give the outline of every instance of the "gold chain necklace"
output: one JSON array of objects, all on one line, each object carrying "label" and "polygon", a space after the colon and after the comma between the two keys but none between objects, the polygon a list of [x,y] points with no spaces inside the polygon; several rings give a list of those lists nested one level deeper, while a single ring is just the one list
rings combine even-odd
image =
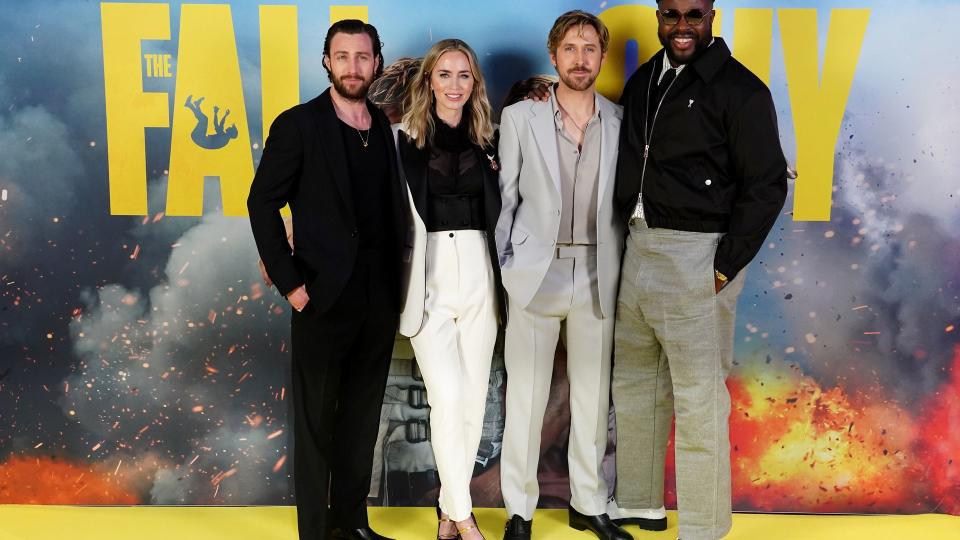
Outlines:
[{"label": "gold chain necklace", "polygon": [[[558,98],[556,98],[557,105],[563,114],[565,118],[568,118],[581,133],[585,135],[585,126],[581,126],[576,120],[572,114],[567,111]],[[589,124],[589,121],[592,116],[588,118],[586,124]]]},{"label": "gold chain necklace", "polygon": [[[333,105],[336,112],[341,121],[345,123],[349,126],[354,128],[361,140],[363,148],[367,148],[369,143],[370,135],[370,128],[366,128],[367,135],[365,139],[363,135],[359,129],[351,125],[342,118],[346,115],[341,115],[341,110],[334,99]],[[371,121],[372,124],[372,118]]]},{"label": "gold chain necklace", "polygon": [[357,132],[361,140],[363,148],[367,148],[370,136],[370,128],[363,130],[367,132],[366,140],[360,130],[356,128],[354,128]]}]

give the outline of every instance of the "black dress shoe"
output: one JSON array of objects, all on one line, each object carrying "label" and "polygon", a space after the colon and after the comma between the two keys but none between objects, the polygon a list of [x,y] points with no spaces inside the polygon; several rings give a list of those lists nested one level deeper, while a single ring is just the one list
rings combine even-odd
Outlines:
[{"label": "black dress shoe", "polygon": [[506,522],[503,540],[531,540],[532,520],[524,520],[520,515],[514,515]]},{"label": "black dress shoe", "polygon": [[569,526],[577,530],[584,531],[588,530],[592,532],[601,540],[633,540],[632,536],[612,521],[606,513],[594,516],[587,516],[578,512],[570,506],[569,511]]},{"label": "black dress shoe", "polygon": [[364,528],[350,529],[335,528],[331,532],[331,537],[338,540],[393,540],[391,539],[380,535],[368,527],[362,527]]},{"label": "black dress shoe", "polygon": [[613,519],[612,521],[619,526],[634,525],[642,529],[652,531],[664,531],[667,527],[667,519],[666,517],[655,519],[648,518],[626,517],[627,518]]}]

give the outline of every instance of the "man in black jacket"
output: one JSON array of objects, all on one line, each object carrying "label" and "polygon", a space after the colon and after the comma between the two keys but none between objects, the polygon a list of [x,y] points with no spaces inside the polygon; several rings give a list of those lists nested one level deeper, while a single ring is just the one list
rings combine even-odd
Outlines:
[{"label": "man in black jacket", "polygon": [[[402,205],[405,195],[397,172],[395,147],[387,117],[366,99],[368,87],[382,68],[381,44],[375,27],[357,20],[335,22],[326,35],[323,60],[333,86],[315,99],[285,111],[272,124],[248,199],[248,210],[257,247],[269,277],[292,306],[292,395],[294,402],[294,479],[300,540],[335,539],[365,540],[385,538],[369,529],[366,508],[381,406],[401,304],[401,266],[405,214]],[[291,252],[279,209],[289,202],[296,234]]]},{"label": "man in black jacket", "polygon": [[676,470],[680,537],[684,540],[713,540],[725,536],[731,527],[730,456],[728,425],[730,398],[724,382],[731,368],[736,300],[744,281],[742,269],[755,257],[781,210],[786,196],[786,164],[779,141],[774,107],[768,87],[734,58],[723,40],[712,36],[713,4],[711,0],[659,0],[658,5],[659,38],[664,47],[631,76],[620,99],[625,108],[616,185],[616,209],[629,228],[618,299],[613,392],[618,427],[616,504],[607,511],[621,523],[656,529],[664,528],[663,485],[665,452],[672,416],[676,415]]}]

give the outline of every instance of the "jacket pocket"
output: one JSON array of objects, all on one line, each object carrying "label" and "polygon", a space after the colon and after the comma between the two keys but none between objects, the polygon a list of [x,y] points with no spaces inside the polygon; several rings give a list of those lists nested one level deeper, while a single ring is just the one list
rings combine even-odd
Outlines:
[{"label": "jacket pocket", "polygon": [[689,167],[687,175],[688,186],[691,190],[703,196],[703,201],[714,208],[706,207],[712,211],[716,211],[715,207],[723,202],[723,178],[711,173],[709,168],[704,165],[702,161],[698,160]]},{"label": "jacket pocket", "polygon": [[529,237],[529,233],[521,229],[514,228],[511,233],[511,244],[516,245],[520,245],[524,243]]}]

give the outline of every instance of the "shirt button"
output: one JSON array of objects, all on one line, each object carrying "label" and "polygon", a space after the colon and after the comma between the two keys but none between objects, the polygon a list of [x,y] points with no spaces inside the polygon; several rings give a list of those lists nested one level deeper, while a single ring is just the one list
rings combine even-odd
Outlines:
[{"label": "shirt button", "polygon": [[356,237],[358,233],[358,231],[359,230],[355,229],[351,232],[351,237]]},{"label": "shirt button", "polygon": [[454,238],[454,233],[450,232],[452,233],[449,233],[449,237],[452,238]]},{"label": "shirt button", "polygon": [[705,181],[705,185],[710,186],[712,184],[712,180],[710,179],[706,179]]}]

